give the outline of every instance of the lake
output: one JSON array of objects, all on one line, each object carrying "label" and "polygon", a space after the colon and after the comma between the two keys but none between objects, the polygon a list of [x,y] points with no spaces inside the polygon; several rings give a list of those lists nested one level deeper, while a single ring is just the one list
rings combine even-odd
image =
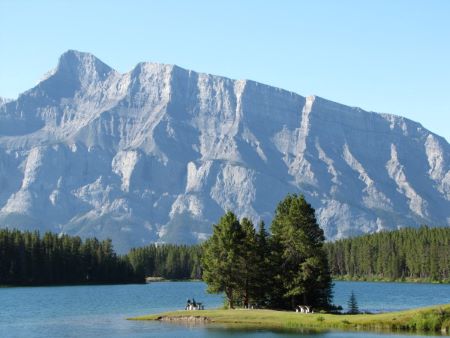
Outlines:
[{"label": "lake", "polygon": [[[222,306],[222,296],[206,294],[206,284],[199,282],[160,282],[143,285],[70,286],[53,287],[0,288],[0,337],[169,337],[293,337],[292,333],[261,330],[229,330],[219,326],[199,326],[153,322],[128,321],[124,318],[135,316],[183,308],[188,297],[204,303],[208,309]],[[450,285],[434,284],[350,282],[335,282],[334,295],[334,302],[345,307],[350,293],[355,292],[360,309],[375,312],[397,310],[436,304],[450,303]],[[313,334],[302,333],[302,337],[327,338],[361,337],[372,338],[400,337],[395,334],[379,334],[359,332],[328,332]]]}]

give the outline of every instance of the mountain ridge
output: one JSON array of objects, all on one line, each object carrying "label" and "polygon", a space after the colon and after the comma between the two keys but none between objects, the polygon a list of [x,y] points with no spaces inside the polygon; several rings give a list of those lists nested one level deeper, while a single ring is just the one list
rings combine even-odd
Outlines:
[{"label": "mountain ridge", "polygon": [[317,210],[317,217],[329,239],[405,226],[424,224],[450,226],[450,147],[445,139],[426,130],[421,124],[397,115],[374,113],[332,102],[315,95],[304,97],[295,93],[249,80],[237,80],[187,70],[175,65],[140,63],[127,73],[119,73],[91,54],[69,50],[61,56],[57,66],[43,81],[14,100],[0,106],[0,188],[0,225],[46,229],[84,236],[112,237],[119,251],[154,241],[194,242],[206,238],[211,231],[211,226],[225,209],[235,210],[238,215],[270,221],[277,202],[287,193],[303,193]]}]

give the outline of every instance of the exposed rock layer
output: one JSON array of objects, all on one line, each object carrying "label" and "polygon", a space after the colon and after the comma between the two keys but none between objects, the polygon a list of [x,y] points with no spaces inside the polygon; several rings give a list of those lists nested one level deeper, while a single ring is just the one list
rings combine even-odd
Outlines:
[{"label": "exposed rock layer", "polygon": [[238,215],[270,221],[276,204],[289,192],[303,193],[316,209],[319,222],[330,239],[400,227],[427,224],[445,226],[450,224],[450,147],[446,140],[430,132],[417,123],[398,116],[368,112],[315,97],[306,97],[251,81],[230,79],[191,71],[170,65],[142,63],[126,74],[120,74],[89,54],[69,50],[61,56],[57,68],[47,74],[44,80],[16,100],[0,102],[0,225],[54,231],[85,236],[111,237],[119,251],[154,241],[193,242],[206,238],[211,232],[211,226],[226,209],[235,211]]}]

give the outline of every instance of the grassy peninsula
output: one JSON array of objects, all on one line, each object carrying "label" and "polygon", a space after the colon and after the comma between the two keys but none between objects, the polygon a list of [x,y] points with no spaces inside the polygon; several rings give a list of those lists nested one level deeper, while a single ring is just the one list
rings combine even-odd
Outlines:
[{"label": "grassy peninsula", "polygon": [[172,321],[176,322],[183,321],[222,324],[232,327],[240,326],[271,329],[315,329],[320,330],[337,329],[341,330],[392,331],[427,332],[433,332],[450,333],[450,304],[446,304],[389,313],[348,315],[314,313],[310,314],[303,314],[285,311],[265,310],[247,310],[243,309],[227,310],[222,309],[199,311],[179,311],[148,315],[129,319],[133,320],[147,320]]}]

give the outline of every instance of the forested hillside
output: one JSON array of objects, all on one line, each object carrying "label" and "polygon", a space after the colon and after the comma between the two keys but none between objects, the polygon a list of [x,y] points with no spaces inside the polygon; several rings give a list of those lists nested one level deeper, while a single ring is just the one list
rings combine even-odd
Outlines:
[{"label": "forested hillside", "polygon": [[111,240],[100,241],[95,238],[90,238],[83,241],[80,237],[50,233],[46,233],[42,236],[38,231],[33,232],[5,229],[0,229],[0,285],[32,285],[112,283],[139,283],[144,282],[144,276],[154,276],[169,279],[201,279],[201,246],[193,246],[162,244],[152,244],[144,247],[132,249],[127,255],[116,255]]},{"label": "forested hillside", "polygon": [[182,245],[173,245],[169,244],[161,245],[152,244],[144,247],[132,249],[127,255],[134,269],[138,274],[142,274],[146,276],[150,276],[161,277],[169,279],[201,279],[202,275],[200,258],[202,250],[201,246],[197,245],[192,246]]},{"label": "forested hillside", "polygon": [[325,246],[328,253],[330,270],[333,276],[352,279],[384,279],[388,280],[411,279],[416,279],[432,281],[450,281],[450,227],[430,228],[425,225],[417,229],[405,228],[397,231],[385,232],[329,242]]},{"label": "forested hillside", "polygon": [[[7,285],[77,284],[90,283],[113,283],[142,282],[144,276],[152,276],[170,279],[200,279],[202,275],[201,259],[203,247],[199,245],[189,246],[183,245],[155,244],[133,249],[125,256],[116,255],[110,240],[100,241],[94,238],[82,241],[79,237],[46,233],[42,236],[37,232],[23,232],[16,230],[1,229],[0,234],[0,284]],[[384,232],[325,243],[324,247],[328,255],[329,265],[333,277],[338,279],[395,280],[410,280],[450,282],[450,228],[431,228],[424,226],[418,229],[406,228],[396,231]]]},{"label": "forested hillside", "polygon": [[23,232],[16,230],[0,229],[0,285],[35,285],[101,283],[121,283],[144,282],[143,275],[136,273],[126,256],[118,256],[114,251],[110,240],[99,241],[95,238],[82,241],[79,237],[64,235],[60,236],[52,233],[46,233],[42,236],[37,232]]},{"label": "forested hillside", "polygon": [[[330,270],[334,278],[350,279],[383,280],[406,280],[450,282],[450,227],[434,228],[423,226],[417,229],[410,228],[356,237],[325,243],[324,247],[328,255]],[[131,250],[128,256],[134,268],[147,276],[160,276],[166,278],[182,279],[189,278],[201,278],[200,258],[202,251],[201,246],[151,245],[146,247]]]}]

